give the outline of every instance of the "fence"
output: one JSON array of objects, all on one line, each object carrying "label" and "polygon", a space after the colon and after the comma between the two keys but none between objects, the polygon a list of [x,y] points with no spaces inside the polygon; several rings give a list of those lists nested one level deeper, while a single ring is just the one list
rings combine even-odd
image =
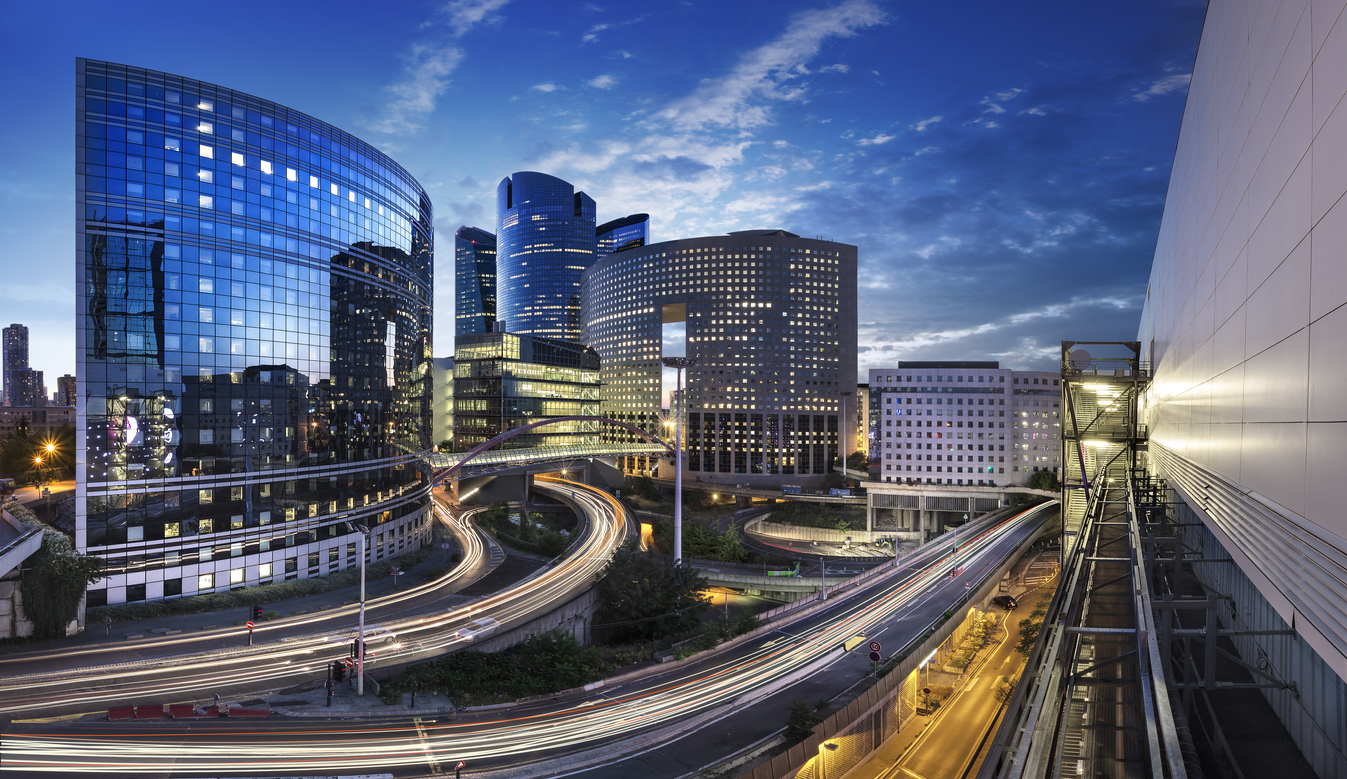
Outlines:
[{"label": "fence", "polygon": [[[874,751],[911,721],[916,711],[917,679],[914,673],[928,656],[939,651],[949,640],[956,647],[968,620],[945,619],[942,615],[896,655],[902,658],[894,669],[849,704],[816,727],[810,737],[769,762],[739,775],[738,779],[836,779],[867,760]],[[962,609],[968,603],[985,601],[999,587],[999,581],[1042,532],[1041,526],[1008,554],[976,590],[965,596],[957,608]]]}]

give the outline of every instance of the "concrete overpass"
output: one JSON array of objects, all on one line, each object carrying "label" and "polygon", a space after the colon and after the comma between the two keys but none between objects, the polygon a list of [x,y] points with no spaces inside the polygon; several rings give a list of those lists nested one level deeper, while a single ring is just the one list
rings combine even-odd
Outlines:
[{"label": "concrete overpass", "polygon": [[878,510],[895,512],[899,531],[921,532],[923,538],[942,533],[947,524],[970,521],[997,509],[1036,497],[1059,499],[1059,493],[1012,485],[992,487],[923,484],[911,485],[883,482],[866,481],[861,484],[867,492],[863,499],[867,508],[867,531],[873,531]]}]

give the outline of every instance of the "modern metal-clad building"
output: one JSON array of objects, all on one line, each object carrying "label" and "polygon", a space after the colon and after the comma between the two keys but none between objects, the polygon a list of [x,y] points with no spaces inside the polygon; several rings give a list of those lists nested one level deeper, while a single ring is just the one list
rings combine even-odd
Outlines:
[{"label": "modern metal-clad building", "polygon": [[462,335],[492,332],[496,318],[496,237],[490,233],[475,227],[461,226],[455,235],[455,303],[455,335]]},{"label": "modern metal-clad building", "polygon": [[[781,230],[753,230],[646,245],[608,255],[586,272],[584,284],[584,340],[598,352],[602,362],[603,415],[663,435],[660,398],[664,323],[686,322],[686,355],[698,361],[685,375],[688,471],[707,482],[728,473],[750,476],[742,481],[766,484],[821,481],[842,451],[842,436],[853,434],[854,415],[841,394],[856,391],[856,246],[806,238]],[[647,470],[650,464],[625,458],[627,471]]]},{"label": "modern metal-clad building", "polygon": [[429,476],[416,454],[431,447],[432,211],[424,190],[404,169],[370,145],[312,117],[251,95],[169,74],[81,58],[76,73],[77,292],[77,547],[107,560],[107,576],[89,590],[89,605],[188,595],[329,573],[355,564],[356,539],[346,522],[370,526],[373,561],[420,545],[429,534]]},{"label": "modern metal-clad building", "polygon": [[[1220,0],[1209,5],[1191,81],[1139,332],[1142,357],[1154,372],[1145,401],[1150,468],[1172,490],[1177,522],[1188,523],[1182,549],[1210,598],[1223,598],[1216,612],[1220,629],[1245,633],[1231,639],[1242,661],[1257,669],[1261,691],[1319,777],[1347,775],[1347,519],[1337,485],[1347,444],[1347,260],[1347,78],[1347,21],[1342,0],[1324,3]],[[1230,708],[1220,691],[1209,693],[1215,715]],[[1268,775],[1244,765],[1244,776]]]},{"label": "modern metal-clad building", "polygon": [[500,181],[497,193],[497,319],[506,322],[500,329],[513,333],[580,341],[580,292],[582,272],[593,264],[596,254],[595,201],[583,192],[576,192],[569,182],[538,172],[519,172]]}]

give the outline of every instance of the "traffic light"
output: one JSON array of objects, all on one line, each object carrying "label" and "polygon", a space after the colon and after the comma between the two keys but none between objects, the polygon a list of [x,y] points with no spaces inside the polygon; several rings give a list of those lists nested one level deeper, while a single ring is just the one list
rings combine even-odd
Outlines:
[{"label": "traffic light", "polygon": [[254,605],[252,608],[252,621],[257,622],[262,621],[263,607],[259,605]]},{"label": "traffic light", "polygon": [[345,664],[341,661],[334,661],[332,667],[332,674],[334,681],[339,682],[344,681],[346,669]]},{"label": "traffic light", "polygon": [[361,658],[361,639],[356,639],[352,641],[351,648],[351,657],[357,661]]}]

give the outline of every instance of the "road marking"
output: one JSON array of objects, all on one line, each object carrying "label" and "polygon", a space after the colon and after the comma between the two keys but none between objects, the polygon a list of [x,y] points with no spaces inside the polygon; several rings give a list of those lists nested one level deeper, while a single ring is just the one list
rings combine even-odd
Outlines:
[{"label": "road marking", "polygon": [[426,759],[433,775],[438,775],[442,773],[438,762],[430,748],[428,741],[428,736],[422,722],[421,718],[413,718],[414,726],[417,732],[421,744],[420,748],[426,752]]}]

